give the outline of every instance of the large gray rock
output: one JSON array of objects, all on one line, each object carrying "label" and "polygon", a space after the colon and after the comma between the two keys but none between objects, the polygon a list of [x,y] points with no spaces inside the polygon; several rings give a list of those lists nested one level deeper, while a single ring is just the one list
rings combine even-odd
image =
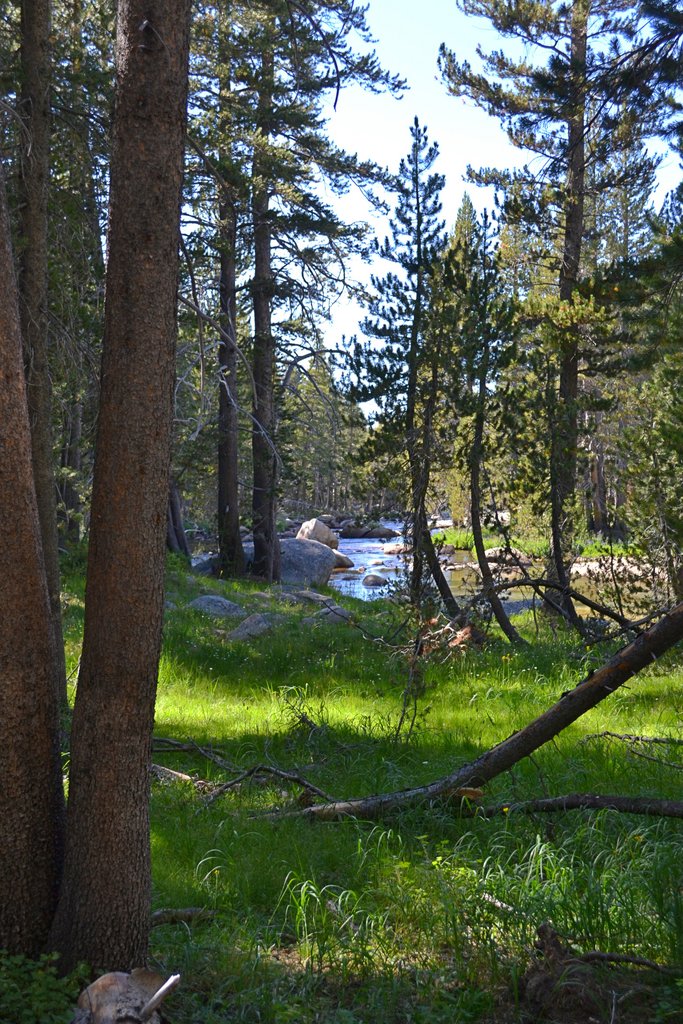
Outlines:
[{"label": "large gray rock", "polygon": [[234,630],[226,637],[230,641],[247,640],[261,635],[272,630],[277,621],[273,616],[265,614],[256,613],[249,616]]},{"label": "large gray rock", "polygon": [[242,616],[246,614],[244,609],[235,603],[218,595],[212,594],[206,594],[196,598],[190,603],[188,607],[210,615],[217,618],[226,618]]},{"label": "large gray rock", "polygon": [[303,624],[315,625],[321,623],[337,625],[352,622],[352,615],[347,609],[335,604],[330,604],[329,606],[321,609],[313,615],[302,620]]},{"label": "large gray rock", "polygon": [[362,585],[369,588],[380,587],[384,587],[388,585],[388,580],[375,574],[367,574],[362,581]]},{"label": "large gray rock", "polygon": [[412,552],[411,546],[402,542],[384,544],[383,549],[384,554],[390,556],[406,555]]},{"label": "large gray rock", "polygon": [[[295,538],[282,538],[280,542],[281,562],[281,581],[285,584],[304,586],[321,586],[327,583],[336,563],[335,551],[320,542]],[[252,543],[248,542],[243,545],[247,567],[254,561],[254,548]]]},{"label": "large gray rock", "polygon": [[359,526],[352,524],[348,524],[343,526],[340,532],[341,537],[347,539],[391,539],[400,536],[400,533],[392,528],[380,525],[371,525]]},{"label": "large gray rock", "polygon": [[192,571],[195,575],[208,576],[206,577],[217,575],[220,562],[219,556],[215,554],[195,556],[192,561]]},{"label": "large gray rock", "polygon": [[510,565],[516,565],[518,564],[527,565],[531,564],[527,555],[519,549],[513,548],[507,549],[503,546],[487,548],[484,553],[488,562]]},{"label": "large gray rock", "polygon": [[317,541],[295,538],[281,540],[281,579],[283,583],[310,586],[318,586],[325,585],[328,581],[336,563],[335,553],[331,548]]},{"label": "large gray rock", "polygon": [[339,542],[337,535],[323,522],[320,519],[314,518],[303,523],[300,528],[297,534],[297,539],[310,540],[314,540],[326,545],[333,549],[337,549]]},{"label": "large gray rock", "polygon": [[328,597],[315,591],[307,590],[301,590],[303,591],[298,591],[293,594],[294,599],[301,603],[311,603],[321,605],[326,605],[331,603],[331,599]]},{"label": "large gray rock", "polygon": [[336,550],[334,552],[336,562],[335,567],[336,570],[354,568],[354,561],[346,555]]}]

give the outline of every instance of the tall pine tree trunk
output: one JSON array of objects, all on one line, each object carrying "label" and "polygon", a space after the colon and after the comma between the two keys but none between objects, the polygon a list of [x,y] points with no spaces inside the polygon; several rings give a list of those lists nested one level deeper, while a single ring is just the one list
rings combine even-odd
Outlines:
[{"label": "tall pine tree trunk", "polygon": [[10,229],[3,174],[0,165],[0,410],[0,518],[3,524],[4,561],[0,581],[0,819],[3,828],[0,846],[0,947],[12,952],[37,955],[43,948],[56,901],[61,865],[63,818],[63,795],[58,743],[58,693],[56,648],[43,557],[39,518],[32,471],[31,445],[16,282],[10,244]]},{"label": "tall pine tree trunk", "polygon": [[114,118],[103,361],[87,577],[84,642],[73,724],[64,879],[50,940],[66,968],[84,959],[94,967],[126,969],[144,962],[147,952],[150,909],[149,788],[151,744],[162,621],[164,561],[172,418],[180,200],[186,109],[190,0],[168,0],[164,3],[122,0],[118,4],[116,105]]},{"label": "tall pine tree trunk", "polygon": [[413,540],[418,539],[420,554],[419,572],[423,571],[426,564],[447,613],[453,620],[461,618],[462,611],[445,576],[430,532],[426,507],[427,496],[431,473],[433,436],[433,421],[438,392],[438,384],[441,368],[437,360],[433,358],[430,379],[427,385],[421,429],[422,440],[419,452],[413,452],[411,456],[411,466],[413,505],[416,514],[413,531]]},{"label": "tall pine tree trunk", "polygon": [[[253,573],[269,582],[280,580],[279,544],[276,531],[276,512],[278,463],[275,445],[275,342],[272,330],[271,311],[274,283],[271,261],[271,229],[269,205],[269,176],[266,155],[257,140],[253,164],[253,185],[252,208],[254,243],[254,277],[252,285],[254,320],[253,361],[252,366],[254,393],[253,398],[253,428],[252,432],[253,486],[252,511],[254,547]],[[266,49],[262,55],[262,75],[258,102],[257,123],[262,142],[267,142],[270,132],[270,114],[273,90],[273,50]]]},{"label": "tall pine tree trunk", "polygon": [[[571,66],[567,124],[568,165],[565,187],[565,214],[563,246],[559,278],[559,297],[562,302],[570,303],[578,282],[583,238],[586,158],[586,94],[588,21],[592,0],[574,0],[572,5],[570,55]],[[560,360],[558,401],[551,446],[551,481],[552,555],[554,575],[561,585],[569,586],[566,562],[567,538],[571,538],[573,508],[576,484],[578,436],[578,408],[579,338],[574,330],[564,340]],[[580,624],[570,597],[563,596],[563,605],[574,625]]]},{"label": "tall pine tree trunk", "polygon": [[[237,353],[237,206],[234,188],[224,181],[217,184],[222,193],[219,205],[220,221],[220,321],[222,331],[218,348],[219,370],[218,449],[218,526],[220,569],[222,576],[240,576],[244,571],[244,554],[240,530],[239,499]],[[229,3],[225,9],[217,13],[219,40],[219,92],[221,129],[227,149],[227,162],[232,163],[231,141],[233,128],[230,110],[230,93],[231,51],[229,40],[231,28]]]},{"label": "tall pine tree trunk", "polygon": [[240,576],[244,570],[244,554],[240,530],[238,460],[237,342],[236,333],[237,308],[236,295],[236,212],[233,203],[223,203],[221,209],[220,305],[222,332],[218,350],[219,366],[218,459],[218,525],[220,566],[221,574],[227,576]]},{"label": "tall pine tree trunk", "polygon": [[21,134],[20,263],[19,279],[21,322],[25,353],[34,478],[37,498],[57,663],[60,700],[66,706],[66,676],[61,615],[55,478],[53,461],[52,394],[48,354],[48,286],[47,241],[50,125],[50,0],[24,0],[21,7],[21,69],[22,77],[21,108],[24,130]]}]

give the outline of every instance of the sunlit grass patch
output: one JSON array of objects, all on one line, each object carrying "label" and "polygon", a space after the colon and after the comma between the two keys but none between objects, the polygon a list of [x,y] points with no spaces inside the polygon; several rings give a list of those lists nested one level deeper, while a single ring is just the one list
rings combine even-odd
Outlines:
[{"label": "sunlit grass patch", "polygon": [[[629,954],[680,967],[683,963],[683,830],[681,823],[603,811],[529,815],[508,808],[536,797],[583,792],[679,798],[683,753],[680,743],[654,750],[628,741],[628,735],[682,738],[683,678],[680,656],[672,652],[539,750],[487,786],[481,803],[508,807],[498,817],[461,817],[459,796],[396,811],[380,823],[349,820],[315,825],[278,812],[296,812],[312,798],[297,778],[336,798],[398,790],[442,777],[526,725],[570,689],[615,648],[585,647],[575,637],[526,615],[520,622],[530,648],[517,652],[495,636],[485,651],[436,655],[425,664],[415,727],[409,739],[396,731],[409,662],[375,637],[393,637],[404,613],[381,601],[352,607],[366,634],[352,627],[306,624],[311,608],[260,597],[260,587],[190,579],[184,571],[172,582],[177,606],[166,614],[154,733],[183,747],[156,744],[153,761],[207,783],[152,782],[153,906],[206,908],[211,919],[153,929],[152,954],[162,968],[185,975],[172,1007],[176,1024],[215,1024],[233,1021],[447,1024],[493,1020],[498,1000],[512,1021],[525,972],[538,963],[537,928],[547,921],[578,954],[595,950]],[[186,608],[192,598],[208,590],[228,597],[250,612],[276,606],[281,619],[271,633],[237,644],[227,635],[232,627]],[[68,589],[68,645],[74,659],[80,646],[81,595]],[[212,787],[259,766],[278,771],[255,773],[211,801]],[[677,994],[671,986],[661,989],[662,1024],[675,1021],[666,1008]]]}]

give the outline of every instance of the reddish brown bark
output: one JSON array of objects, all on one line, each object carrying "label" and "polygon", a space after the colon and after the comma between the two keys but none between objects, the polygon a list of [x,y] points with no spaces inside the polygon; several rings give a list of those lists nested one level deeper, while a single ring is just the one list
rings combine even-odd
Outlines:
[{"label": "reddish brown bark", "polygon": [[87,579],[84,643],[73,724],[64,881],[50,941],[67,968],[82,959],[99,968],[126,968],[145,961],[150,917],[149,778],[154,707],[161,634],[175,347],[179,214],[185,124],[190,0],[120,0],[118,8],[116,105],[114,120],[104,342]]},{"label": "reddish brown bark", "polygon": [[48,353],[48,262],[47,251],[50,115],[50,0],[23,0],[21,8],[21,112],[24,129],[21,134],[20,217],[19,229],[20,243],[19,281],[21,322],[26,364],[27,390],[32,446],[33,473],[36,492],[56,654],[55,672],[61,702],[66,705],[66,677],[61,616],[55,477],[53,464],[52,393]]},{"label": "reddish brown bark", "polygon": [[0,947],[30,955],[39,952],[45,940],[55,904],[61,859],[63,800],[58,743],[57,690],[55,684],[55,653],[31,460],[31,446],[16,283],[9,239],[9,222],[2,169],[0,165],[0,410],[0,520],[3,524],[3,568],[0,579],[0,819],[3,828],[0,846]]}]

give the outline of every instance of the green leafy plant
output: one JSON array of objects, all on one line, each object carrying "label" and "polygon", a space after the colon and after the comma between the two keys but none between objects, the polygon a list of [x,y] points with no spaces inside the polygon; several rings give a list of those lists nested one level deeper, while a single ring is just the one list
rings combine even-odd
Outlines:
[{"label": "green leafy plant", "polygon": [[73,1011],[80,990],[87,981],[84,969],[79,970],[65,977],[58,977],[54,955],[46,955],[34,960],[0,951],[0,1024],[67,1024],[72,1019]]}]

